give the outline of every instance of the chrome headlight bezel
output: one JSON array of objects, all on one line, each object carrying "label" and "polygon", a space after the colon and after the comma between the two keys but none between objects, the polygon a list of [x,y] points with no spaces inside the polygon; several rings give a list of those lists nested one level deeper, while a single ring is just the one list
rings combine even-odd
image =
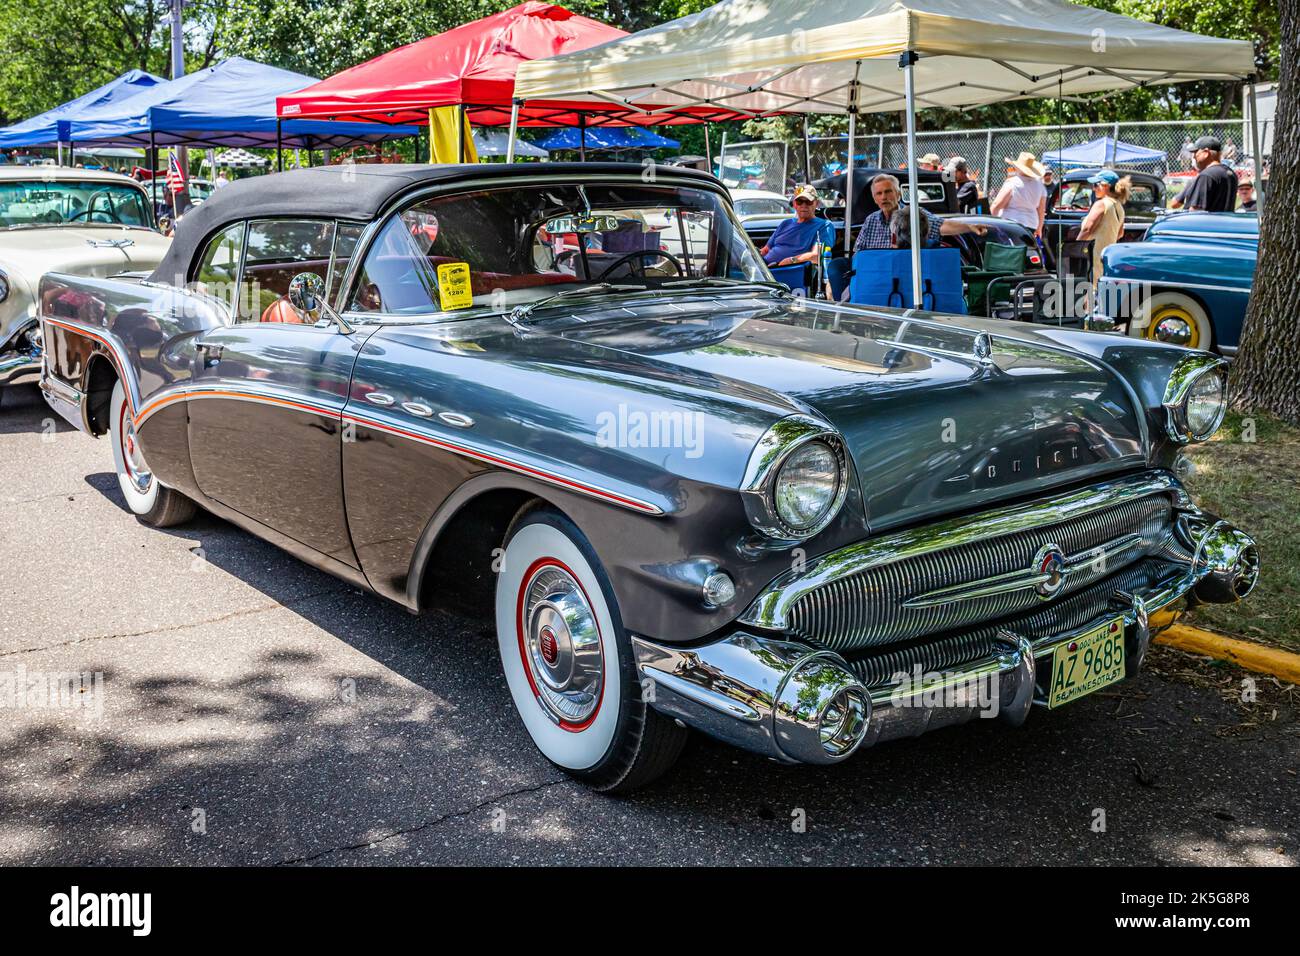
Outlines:
[{"label": "chrome headlight bezel", "polygon": [[[798,541],[808,539],[825,529],[838,514],[847,496],[849,477],[845,444],[842,436],[828,424],[806,415],[791,415],[777,422],[762,436],[751,454],[740,489],[749,521],[756,530],[770,538],[782,541]],[[776,490],[783,468],[791,456],[810,442],[820,442],[829,448],[835,456],[838,466],[837,485],[825,508],[814,522],[800,528],[783,519],[776,505]]]},{"label": "chrome headlight bezel", "polygon": [[[1206,441],[1220,428],[1227,411],[1227,361],[1221,357],[1205,353],[1198,353],[1183,358],[1175,367],[1167,384],[1163,401],[1166,414],[1166,431],[1170,439],[1180,444]],[[1194,432],[1188,418],[1188,406],[1193,388],[1208,375],[1217,377],[1220,388],[1219,407],[1209,427]]]},{"label": "chrome headlight bezel", "polygon": [[12,285],[6,272],[0,268],[0,304],[8,299],[11,293]]}]

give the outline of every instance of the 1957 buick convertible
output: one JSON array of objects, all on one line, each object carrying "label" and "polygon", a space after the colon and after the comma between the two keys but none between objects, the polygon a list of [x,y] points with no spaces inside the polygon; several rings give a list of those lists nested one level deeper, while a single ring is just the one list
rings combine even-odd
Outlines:
[{"label": "1957 buick convertible", "polygon": [[417,612],[442,604],[494,616],[505,681],[528,735],[550,761],[601,790],[626,790],[655,778],[675,760],[690,726],[785,763],[832,764],[871,744],[994,713],[1012,726],[1138,672],[1151,636],[1192,603],[1238,601],[1252,590],[1260,565],[1251,537],[1195,506],[1179,482],[1184,445],[1210,437],[1224,416],[1224,368],[1216,356],[1134,338],[981,319],[871,310],[800,300],[773,283],[732,213],[724,187],[708,175],[681,168],[551,164],[539,166],[324,168],[235,182],[186,217],[162,265],[145,281],[48,275],[42,285],[46,399],[87,434],[109,437],[125,504],[148,525],[177,525],[202,507],[344,579]]}]

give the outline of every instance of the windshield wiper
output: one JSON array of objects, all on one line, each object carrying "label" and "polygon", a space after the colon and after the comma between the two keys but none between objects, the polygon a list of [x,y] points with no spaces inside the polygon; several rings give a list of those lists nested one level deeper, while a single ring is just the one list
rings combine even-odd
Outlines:
[{"label": "windshield wiper", "polygon": [[593,294],[624,291],[646,291],[647,287],[643,285],[601,282],[592,285],[557,292],[530,303],[517,306],[505,315],[512,326],[519,328],[531,315],[534,310],[555,301],[566,298]]},{"label": "windshield wiper", "polygon": [[661,284],[664,288],[673,287],[679,288],[700,287],[722,287],[755,286],[767,289],[776,294],[789,294],[788,288],[780,283],[760,280],[738,279],[727,277],[696,277],[667,281]]}]

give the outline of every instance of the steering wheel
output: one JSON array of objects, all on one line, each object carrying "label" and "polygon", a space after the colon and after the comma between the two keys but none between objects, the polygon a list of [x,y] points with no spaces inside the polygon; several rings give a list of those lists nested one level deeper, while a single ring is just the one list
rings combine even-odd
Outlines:
[{"label": "steering wheel", "polygon": [[[674,268],[678,276],[684,276],[686,273],[681,263],[676,257],[664,250],[638,250],[623,255],[606,267],[595,279],[602,280],[614,270],[624,263],[635,258],[653,257],[667,260]],[[645,272],[645,265],[643,261],[641,273],[644,278]]]},{"label": "steering wheel", "polygon": [[[86,216],[87,221],[105,222],[121,224],[121,220],[114,210],[110,193],[105,190],[100,190],[91,195],[85,207],[66,217],[66,221],[71,222]],[[96,202],[102,198],[109,208],[95,212]],[[92,214],[105,217],[93,220],[88,217]]]}]

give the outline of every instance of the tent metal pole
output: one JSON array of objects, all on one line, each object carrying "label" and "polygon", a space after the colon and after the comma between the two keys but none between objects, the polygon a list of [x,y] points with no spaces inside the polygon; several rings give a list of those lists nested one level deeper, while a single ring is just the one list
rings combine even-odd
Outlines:
[{"label": "tent metal pole", "polygon": [[1254,158],[1254,184],[1256,196],[1256,213],[1262,215],[1266,199],[1263,184],[1263,156],[1261,150],[1261,145],[1255,80],[1252,76],[1248,84],[1249,95],[1251,138],[1251,147]]},{"label": "tent metal pole", "polygon": [[515,98],[512,102],[511,118],[506,160],[507,163],[513,163],[515,155],[515,147],[518,128],[519,113],[521,101]]},{"label": "tent metal pole", "polygon": [[848,89],[848,100],[849,122],[846,161],[845,251],[851,262],[853,246],[853,195],[854,179],[853,175],[854,143],[856,132],[857,99],[858,95],[858,78],[861,64],[860,60],[855,62],[854,73]]},{"label": "tent metal pole", "polygon": [[277,116],[276,125],[276,144],[277,166],[277,172],[283,172],[282,136],[282,120]]},{"label": "tent metal pole", "polygon": [[464,132],[466,119],[466,112],[464,104],[460,104],[458,108],[457,120],[458,126],[457,137],[458,135],[458,162],[462,164],[466,162],[465,140]]},{"label": "tent metal pole", "polygon": [[904,73],[904,89],[906,105],[906,125],[908,174],[911,199],[909,203],[909,221],[911,240],[913,308],[922,308],[921,244],[925,238],[919,235],[919,187],[916,158],[916,151],[914,67],[917,57],[916,52],[908,51],[900,56],[900,64]]},{"label": "tent metal pole", "polygon": [[149,148],[147,158],[149,165],[151,175],[150,180],[156,177],[158,159],[155,140],[155,134],[151,124],[149,135]]},{"label": "tent metal pole", "polygon": [[[710,139],[710,125],[707,121],[703,123],[704,129],[706,160],[707,170],[712,174],[713,167],[713,163]],[[724,145],[725,143],[725,130],[724,132]]]},{"label": "tent metal pole", "polygon": [[579,122],[580,137],[579,144],[579,158],[580,162],[586,162],[586,153],[585,149],[586,141],[586,113],[580,113],[578,118]]},{"label": "tent metal pole", "polygon": [[428,163],[432,165],[436,162],[434,130],[435,118],[435,112],[434,108],[429,108],[428,113],[428,144],[429,148],[428,155]]}]

